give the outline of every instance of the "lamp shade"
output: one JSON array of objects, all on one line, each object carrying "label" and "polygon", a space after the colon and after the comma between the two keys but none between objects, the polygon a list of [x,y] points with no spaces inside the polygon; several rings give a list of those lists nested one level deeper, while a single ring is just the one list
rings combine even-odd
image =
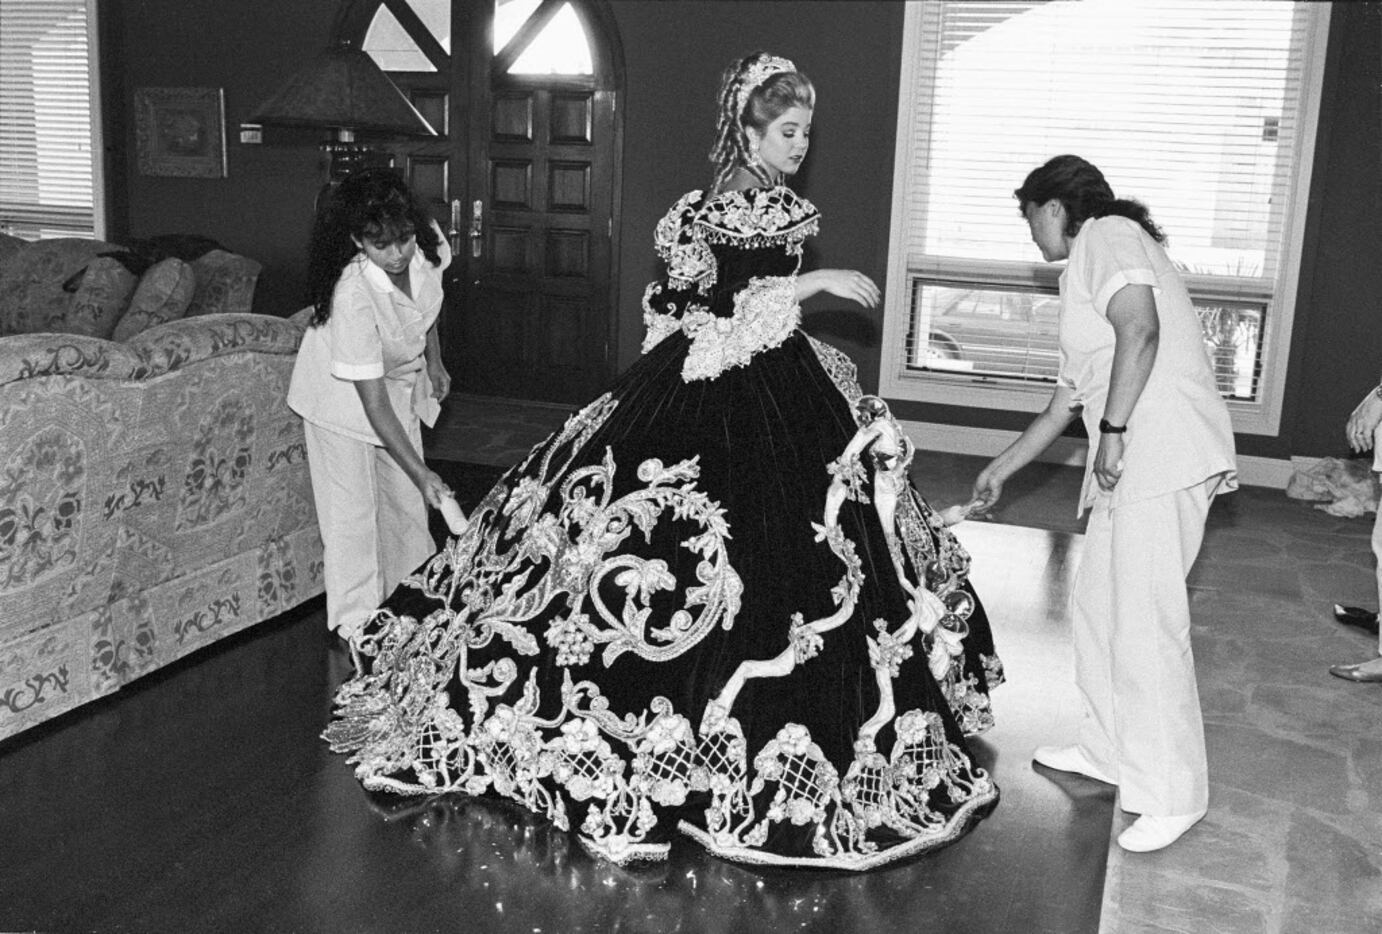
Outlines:
[{"label": "lamp shade", "polygon": [[405,96],[366,52],[345,42],[326,50],[289,77],[283,86],[259,107],[249,120],[271,126],[324,127],[414,136],[436,136],[436,132]]}]

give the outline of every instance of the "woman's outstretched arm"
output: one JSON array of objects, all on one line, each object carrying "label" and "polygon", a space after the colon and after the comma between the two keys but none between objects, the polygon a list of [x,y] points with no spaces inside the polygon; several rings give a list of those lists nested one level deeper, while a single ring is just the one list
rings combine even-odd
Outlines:
[{"label": "woman's outstretched arm", "polygon": [[877,307],[881,294],[877,285],[867,276],[855,270],[837,269],[818,269],[796,276],[796,300],[800,302],[817,294],[824,292],[854,301],[868,308]]},{"label": "woman's outstretched arm", "polygon": [[1076,416],[1078,409],[1072,408],[1073,390],[1063,384],[1057,386],[1047,406],[1013,443],[997,456],[981,471],[974,484],[972,499],[976,505],[972,512],[987,512],[1001,499],[1003,483],[1008,478],[1037,457],[1057,439]]}]

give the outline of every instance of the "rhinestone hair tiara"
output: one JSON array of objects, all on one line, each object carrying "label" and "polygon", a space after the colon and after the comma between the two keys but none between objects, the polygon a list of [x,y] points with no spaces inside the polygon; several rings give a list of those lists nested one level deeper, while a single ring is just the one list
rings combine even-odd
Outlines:
[{"label": "rhinestone hair tiara", "polygon": [[738,91],[736,106],[736,116],[742,116],[750,95],[758,87],[775,74],[796,71],[795,65],[790,60],[775,56],[768,56],[750,66],[745,72]]}]

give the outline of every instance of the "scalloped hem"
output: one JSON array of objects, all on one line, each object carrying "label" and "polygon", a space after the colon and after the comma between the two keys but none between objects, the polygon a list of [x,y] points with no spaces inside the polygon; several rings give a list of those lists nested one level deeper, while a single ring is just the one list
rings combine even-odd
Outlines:
[{"label": "scalloped hem", "polygon": [[650,844],[628,844],[620,848],[620,854],[616,855],[600,843],[582,834],[576,834],[577,840],[585,851],[595,857],[623,866],[633,862],[652,862],[667,861],[670,851],[670,843]]},{"label": "scalloped hem", "polygon": [[710,834],[701,828],[683,821],[678,824],[679,831],[698,843],[712,855],[735,863],[810,869],[837,869],[851,871],[866,871],[950,844],[965,834],[997,804],[999,793],[997,786],[993,786],[990,794],[968,800],[956,813],[945,829],[935,834],[914,838],[873,854],[827,857],[793,857],[747,847],[723,847],[715,844]]}]

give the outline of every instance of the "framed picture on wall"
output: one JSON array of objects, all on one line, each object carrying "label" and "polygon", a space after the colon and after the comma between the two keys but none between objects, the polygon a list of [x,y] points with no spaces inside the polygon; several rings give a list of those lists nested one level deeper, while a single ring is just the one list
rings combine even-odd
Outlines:
[{"label": "framed picture on wall", "polygon": [[142,175],[220,178],[227,176],[224,106],[224,94],[222,88],[170,88],[144,87],[135,89],[136,140],[138,169]]}]

